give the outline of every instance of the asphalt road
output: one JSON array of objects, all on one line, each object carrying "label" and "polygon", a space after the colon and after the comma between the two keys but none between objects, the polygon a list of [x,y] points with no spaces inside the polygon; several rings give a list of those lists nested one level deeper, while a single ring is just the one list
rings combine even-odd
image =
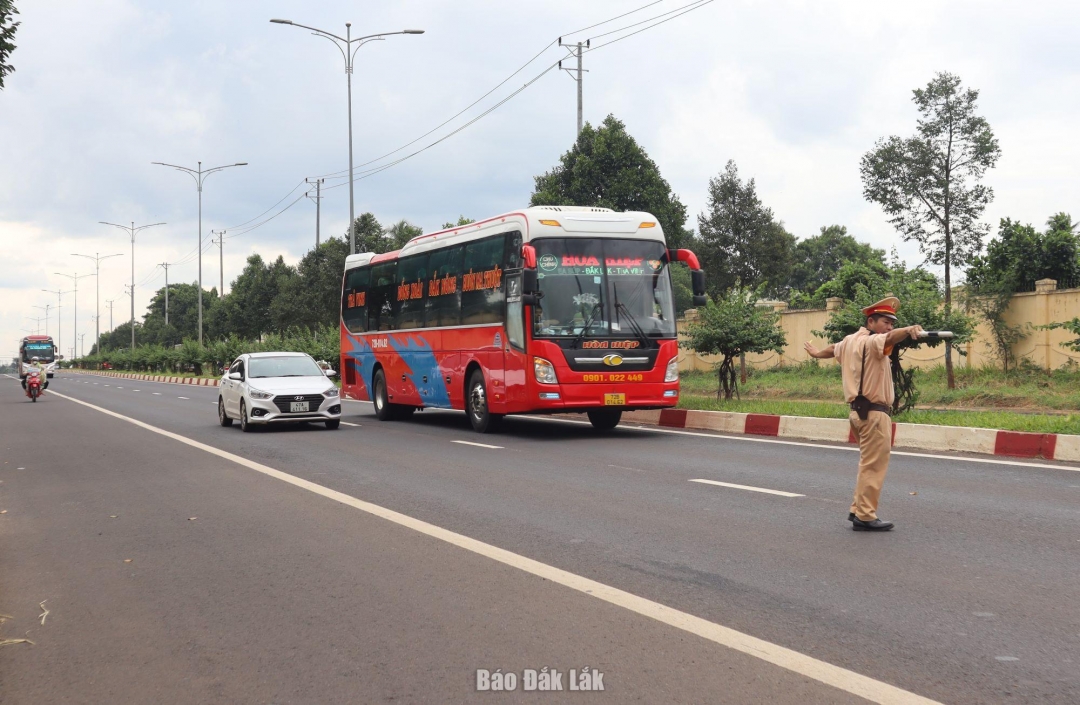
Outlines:
[{"label": "asphalt road", "polygon": [[[457,702],[477,699],[550,702],[587,697],[613,702],[853,702],[850,692],[453,545],[61,397],[29,405],[12,379],[0,383],[0,609],[0,639],[26,637],[36,643],[0,646],[0,702]],[[899,525],[891,534],[854,534],[845,520],[857,456],[847,449],[629,428],[598,435],[590,426],[547,419],[510,419],[499,436],[476,436],[461,413],[423,412],[407,422],[379,423],[367,404],[348,403],[342,428],[290,427],[250,434],[216,426],[214,389],[98,377],[58,376],[50,389],[328,488],[922,696],[945,702],[1080,702],[1080,471],[913,456],[894,456],[880,513]],[[580,668],[586,665],[605,673],[603,693],[476,693],[475,669]],[[704,483],[700,479],[802,495],[794,497]]]}]

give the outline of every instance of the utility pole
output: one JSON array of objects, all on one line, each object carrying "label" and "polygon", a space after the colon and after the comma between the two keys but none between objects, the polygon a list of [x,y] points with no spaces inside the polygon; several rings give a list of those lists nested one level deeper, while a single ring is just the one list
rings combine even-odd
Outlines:
[{"label": "utility pole", "polygon": [[166,224],[164,223],[159,223],[144,225],[136,227],[133,222],[128,226],[99,221],[99,223],[113,226],[129,232],[131,244],[131,285],[130,289],[131,301],[131,348],[134,349],[135,345],[134,320],[134,251],[135,237],[138,232],[147,228]]},{"label": "utility pole", "polygon": [[72,291],[50,290],[43,289],[41,290],[47,293],[56,294],[58,297],[58,304],[57,308],[58,312],[58,323],[57,346],[59,350],[62,350],[62,323],[61,319],[62,299],[62,295],[68,293],[72,293]]},{"label": "utility pole", "polygon": [[[100,277],[98,276],[96,283],[95,316],[95,339],[100,347],[100,326],[98,322],[100,319]],[[93,260],[95,263],[95,276],[99,275],[100,261],[106,259],[113,257],[122,256],[122,254],[118,254],[103,256],[96,252],[94,256],[73,253],[72,256],[78,256]]]},{"label": "utility pole", "polygon": [[73,321],[73,332],[76,338],[78,337],[77,324],[77,283],[80,278],[85,278],[91,276],[96,276],[96,274],[85,274],[81,275],[77,274],[71,275],[60,273],[53,273],[57,275],[66,277],[73,280],[74,284],[73,290],[74,296]]},{"label": "utility pole", "polygon": [[320,244],[320,231],[321,209],[321,184],[326,180],[322,178],[314,179],[305,178],[305,182],[312,183],[316,186],[316,194],[313,198],[309,192],[305,193],[305,196],[314,200],[316,205],[316,249]]},{"label": "utility pole", "polygon": [[589,49],[591,39],[583,43],[579,42],[575,45],[567,44],[563,44],[560,36],[559,41],[559,46],[567,47],[571,53],[570,57],[576,57],[576,69],[564,68],[561,60],[558,64],[559,68],[567,72],[577,83],[577,135],[580,135],[583,128],[583,73],[589,72],[583,69],[582,64],[583,49]]},{"label": "utility pole", "polygon": [[165,273],[165,306],[164,311],[165,325],[169,325],[168,308],[169,285],[168,282],[168,271],[169,263],[161,263],[161,265],[164,269]]},{"label": "utility pole", "polygon": [[80,358],[85,356],[85,346],[84,344],[85,332],[79,335],[80,349],[79,347],[80,353]]},{"label": "utility pole", "polygon": [[115,300],[113,300],[107,300],[106,302],[108,306],[110,314],[109,321],[109,328],[110,334],[113,329],[113,307]]},{"label": "utility pole", "polygon": [[[219,299],[224,295],[223,276],[223,242],[226,231],[222,230],[217,233],[217,238],[211,240],[212,244],[217,244],[219,248],[219,293]],[[216,234],[212,230],[211,235]]]}]

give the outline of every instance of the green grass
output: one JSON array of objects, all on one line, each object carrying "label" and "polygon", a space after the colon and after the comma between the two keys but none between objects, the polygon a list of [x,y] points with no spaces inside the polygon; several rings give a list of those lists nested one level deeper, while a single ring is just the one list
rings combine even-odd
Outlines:
[{"label": "green grass", "polygon": [[[1042,433],[1080,434],[1080,413],[1065,415],[1049,415],[999,411],[913,409],[895,417],[896,422],[996,429]],[[822,402],[750,399],[723,401],[710,397],[682,395],[679,408],[812,417],[846,419],[849,415],[849,408],[841,402]]]},{"label": "green grass", "polygon": [[[948,390],[944,368],[917,373],[919,396],[916,408],[896,417],[898,422],[985,428],[1046,433],[1080,434],[1080,370],[1066,368],[1050,372],[1027,368],[1005,374],[994,368],[970,370],[962,367],[956,370],[957,389]],[[843,404],[839,367],[806,363],[802,365],[752,371],[745,385],[740,386],[741,400],[721,401],[716,398],[717,379],[712,372],[695,372],[682,374],[681,408],[807,416],[822,418],[848,418],[848,408]]]}]

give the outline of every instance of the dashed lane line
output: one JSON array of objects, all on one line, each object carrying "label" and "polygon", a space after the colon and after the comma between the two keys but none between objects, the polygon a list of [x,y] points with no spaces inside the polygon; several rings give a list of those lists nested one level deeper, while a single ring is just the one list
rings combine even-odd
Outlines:
[{"label": "dashed lane line", "polygon": [[230,461],[260,473],[431,537],[673,627],[873,702],[894,705],[931,705],[934,701],[889,684],[659,603],[512,552],[289,474],[243,457],[69,396],[56,392],[57,396]]},{"label": "dashed lane line", "polygon": [[452,443],[472,446],[490,449],[502,449],[505,447],[494,445],[486,444],[474,442],[459,440],[453,440]]},{"label": "dashed lane line", "polygon": [[361,424],[354,423],[343,421],[341,421],[342,424],[347,426],[354,427],[361,427]]},{"label": "dashed lane line", "polygon": [[731,483],[702,479],[691,479],[688,481],[692,482],[712,485],[743,490],[769,494],[791,498],[802,497],[806,495],[782,491]]}]

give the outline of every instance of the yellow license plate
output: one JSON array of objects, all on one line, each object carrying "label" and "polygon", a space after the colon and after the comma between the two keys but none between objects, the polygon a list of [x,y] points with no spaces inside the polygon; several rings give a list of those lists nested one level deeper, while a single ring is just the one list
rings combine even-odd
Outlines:
[{"label": "yellow license plate", "polygon": [[623,393],[604,394],[604,405],[625,406],[626,403],[625,394]]}]

